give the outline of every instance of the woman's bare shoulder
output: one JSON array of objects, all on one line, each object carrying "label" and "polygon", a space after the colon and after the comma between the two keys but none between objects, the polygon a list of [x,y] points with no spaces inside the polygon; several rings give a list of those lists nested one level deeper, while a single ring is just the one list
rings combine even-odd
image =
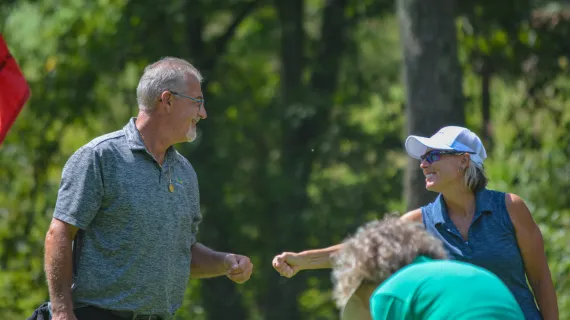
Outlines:
[{"label": "woman's bare shoulder", "polygon": [[413,210],[406,213],[399,218],[403,220],[406,221],[419,223],[423,223],[422,212],[421,208],[419,208],[414,210]]}]

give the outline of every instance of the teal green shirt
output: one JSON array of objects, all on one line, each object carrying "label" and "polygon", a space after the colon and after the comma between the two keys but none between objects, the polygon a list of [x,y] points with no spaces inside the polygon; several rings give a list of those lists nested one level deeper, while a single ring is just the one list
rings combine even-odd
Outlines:
[{"label": "teal green shirt", "polygon": [[525,318],[517,302],[509,290],[498,277],[488,271],[470,264],[456,261],[440,260],[435,261],[425,257],[419,257],[415,262],[397,272],[385,281],[375,290],[370,299],[370,308],[373,320],[399,319],[404,320],[429,320],[452,319],[459,320],[476,319],[519,320]]}]

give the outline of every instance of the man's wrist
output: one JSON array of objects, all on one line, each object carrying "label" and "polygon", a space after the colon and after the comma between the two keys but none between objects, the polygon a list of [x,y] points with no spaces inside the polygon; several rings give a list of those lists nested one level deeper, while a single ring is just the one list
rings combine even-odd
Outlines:
[{"label": "man's wrist", "polygon": [[227,260],[230,253],[224,252],[216,252],[216,260],[218,261],[216,269],[218,275],[223,275],[227,274],[227,270],[232,266],[227,266]]},{"label": "man's wrist", "polygon": [[63,303],[56,303],[58,304],[51,303],[51,313],[54,315],[68,315],[73,314],[73,306],[69,304]]}]

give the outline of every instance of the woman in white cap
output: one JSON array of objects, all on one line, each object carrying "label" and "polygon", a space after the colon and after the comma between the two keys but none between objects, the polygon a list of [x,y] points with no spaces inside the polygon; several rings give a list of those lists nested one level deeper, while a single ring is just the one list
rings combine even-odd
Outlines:
[{"label": "woman in white cap", "polygon": [[[487,157],[484,146],[478,136],[464,127],[449,126],[441,129],[431,137],[409,136],[404,144],[409,155],[420,160],[420,165],[425,175],[426,189],[440,194],[435,201],[423,207],[409,212],[402,216],[402,220],[422,223],[428,232],[441,240],[450,258],[471,263],[489,270],[498,276],[512,292],[524,313],[527,320],[542,319],[558,319],[557,299],[546,258],[541,232],[523,200],[518,195],[486,189],[487,180],[483,166],[483,162]],[[298,253],[284,252],[273,259],[273,267],[283,276],[291,277],[301,270],[327,268],[331,268],[331,256],[341,248],[342,244],[327,248],[306,251]],[[527,284],[527,278],[531,288]]]},{"label": "woman in white cap", "polygon": [[[441,129],[431,137],[409,136],[404,144],[409,155],[421,161],[420,166],[423,170],[427,190],[439,193],[435,201],[419,209],[408,213],[411,220],[423,222],[426,230],[442,241],[450,258],[471,263],[491,271],[501,278],[513,293],[525,315],[526,319],[558,319],[557,299],[546,258],[541,232],[523,200],[518,195],[485,189],[488,181],[484,171],[483,162],[487,157],[485,149],[478,136],[466,128],[454,126],[449,126]],[[540,312],[535,303],[535,298],[538,303]],[[527,276],[532,289],[527,284]]]}]

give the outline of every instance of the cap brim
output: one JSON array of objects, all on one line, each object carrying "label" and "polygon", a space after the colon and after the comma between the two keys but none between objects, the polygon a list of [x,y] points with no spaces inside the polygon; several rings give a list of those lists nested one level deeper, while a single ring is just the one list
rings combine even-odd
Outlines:
[{"label": "cap brim", "polygon": [[430,138],[423,137],[411,135],[406,139],[405,146],[407,153],[412,157],[419,160],[421,156],[425,154],[428,149],[447,150],[453,150],[453,148],[448,145]]}]

